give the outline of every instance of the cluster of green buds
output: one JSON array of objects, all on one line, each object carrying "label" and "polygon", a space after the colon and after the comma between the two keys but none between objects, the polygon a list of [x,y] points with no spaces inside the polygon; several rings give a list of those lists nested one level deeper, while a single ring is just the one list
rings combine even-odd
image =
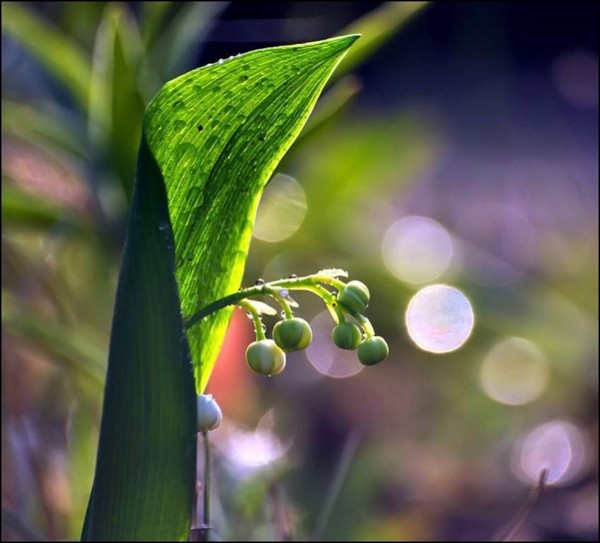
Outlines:
[{"label": "cluster of green buds", "polygon": [[[366,284],[355,280],[345,283],[338,278],[348,274],[342,270],[323,270],[312,275],[301,277],[291,276],[290,278],[266,283],[259,279],[254,287],[239,290],[240,300],[235,303],[245,310],[255,325],[256,340],[249,345],[246,351],[246,359],[249,366],[255,372],[269,376],[281,373],[286,366],[286,353],[305,349],[311,344],[313,336],[309,322],[293,315],[292,308],[299,306],[289,294],[295,290],[303,290],[312,292],[321,298],[332,315],[335,325],[332,331],[332,339],[335,345],[342,349],[357,350],[359,361],[365,365],[374,365],[384,360],[389,354],[388,345],[382,337],[376,336],[371,324],[364,314],[369,302],[370,294]],[[276,311],[269,305],[251,298],[258,295],[270,297],[281,306],[283,319],[274,325],[271,340],[266,337],[266,328],[262,322],[262,315],[277,315]]]},{"label": "cluster of green buds", "polygon": [[[247,347],[246,358],[248,366],[257,373],[269,376],[281,373],[286,366],[286,353],[306,349],[311,343],[314,336],[307,320],[294,316],[292,309],[299,306],[289,294],[293,291],[309,291],[320,297],[329,311],[335,324],[331,336],[335,345],[344,350],[357,350],[359,361],[365,365],[374,365],[384,360],[389,354],[388,345],[382,337],[376,335],[371,323],[364,315],[370,299],[370,291],[362,282],[354,280],[345,283],[339,278],[348,276],[347,272],[337,269],[328,269],[303,277],[292,276],[288,278],[268,283],[261,279],[252,287],[240,290],[208,305],[185,321],[185,326],[189,328],[210,314],[235,304],[243,308],[254,323],[256,340]],[[204,481],[203,486],[204,508],[204,525],[210,526],[210,457],[208,441],[208,432],[215,429],[222,423],[222,412],[211,394],[199,394],[197,398],[197,432],[203,435],[204,449]],[[269,297],[280,306],[283,319],[274,325],[271,339],[266,338],[266,328],[262,321],[262,315],[277,315],[277,311],[270,305],[254,299],[259,296]]]}]

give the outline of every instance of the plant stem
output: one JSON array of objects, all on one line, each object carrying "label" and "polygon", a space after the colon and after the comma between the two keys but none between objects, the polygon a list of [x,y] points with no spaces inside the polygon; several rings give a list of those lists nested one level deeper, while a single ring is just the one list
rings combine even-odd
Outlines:
[{"label": "plant stem", "polygon": [[210,447],[208,435],[208,432],[203,432],[204,462],[203,489],[203,526],[202,541],[209,541],[210,537],[209,535],[211,530],[210,517],[210,504],[211,482],[211,462]]},{"label": "plant stem", "polygon": [[544,490],[546,485],[548,473],[548,469],[541,469],[538,480],[536,485],[531,487],[529,494],[525,502],[518,511],[508,527],[503,529],[501,533],[496,535],[491,541],[512,541],[515,537],[520,529],[532,512]]},{"label": "plant stem", "polygon": [[361,314],[353,312],[350,312],[351,316],[357,320],[364,331],[367,339],[374,336],[375,332],[369,320]]},{"label": "plant stem", "polygon": [[284,297],[280,294],[278,290],[274,289],[270,289],[269,293],[277,302],[282,308],[284,312],[286,319],[290,319],[294,317],[293,313],[289,304]]},{"label": "plant stem", "polygon": [[338,324],[345,322],[345,316],[342,310],[337,303],[337,298],[330,292],[320,285],[315,285],[315,292],[323,299],[326,304],[327,308],[332,316],[333,320]]},{"label": "plant stem", "polygon": [[328,276],[321,276],[317,274],[298,278],[283,279],[239,290],[238,292],[224,297],[206,306],[196,313],[184,320],[185,329],[188,329],[209,315],[228,306],[237,304],[252,314],[255,325],[258,340],[265,339],[264,331],[262,329],[262,322],[254,309],[249,305],[242,302],[247,298],[263,295],[272,296],[281,306],[287,319],[292,318],[293,314],[289,305],[284,296],[279,293],[279,289],[284,288],[290,290],[302,290],[311,292],[322,298],[333,319],[336,324],[343,323],[345,319],[344,310],[357,321],[364,331],[367,339],[374,336],[375,332],[369,320],[361,314],[352,311],[346,308],[342,309],[337,303],[335,294],[323,287],[324,284],[331,286],[340,291],[345,285],[342,281]]},{"label": "plant stem", "polygon": [[2,517],[3,529],[8,528],[19,536],[24,541],[46,541],[46,539],[40,534],[33,530],[23,518],[13,511],[2,508]]},{"label": "plant stem", "polygon": [[322,508],[312,540],[315,541],[323,541],[327,525],[343,484],[347,476],[358,449],[362,436],[362,430],[354,430],[349,436],[345,442],[343,451],[333,479],[329,487],[324,504]]},{"label": "plant stem", "polygon": [[[237,304],[246,298],[264,295],[273,295],[273,287],[285,288],[289,290],[306,290],[317,294],[326,300],[335,300],[334,295],[320,284],[326,284],[332,286],[337,289],[343,288],[344,282],[328,276],[311,275],[302,277],[283,279],[264,284],[242,289],[237,292],[224,297],[209,304],[201,309],[196,313],[184,319],[184,324],[187,330],[209,315],[228,306]],[[335,310],[339,317],[339,311]]]},{"label": "plant stem", "polygon": [[259,314],[252,305],[244,300],[239,300],[238,304],[251,315],[253,320],[257,341],[260,341],[266,339],[265,332],[263,328],[263,324]]},{"label": "plant stem", "polygon": [[293,536],[291,526],[291,522],[287,503],[284,494],[282,485],[278,480],[274,480],[268,484],[268,491],[272,501],[273,509],[273,526],[276,533],[276,540],[281,541],[293,541]]}]

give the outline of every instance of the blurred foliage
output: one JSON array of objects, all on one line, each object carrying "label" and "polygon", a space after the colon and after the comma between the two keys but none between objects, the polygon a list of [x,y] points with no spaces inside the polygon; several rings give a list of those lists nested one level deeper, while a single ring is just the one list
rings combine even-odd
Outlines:
[{"label": "blurred foliage", "polygon": [[[350,2],[347,11],[328,8],[337,33],[363,32],[363,49],[347,59],[350,72],[333,83],[280,170],[298,180],[306,199],[306,217],[294,235],[274,244],[254,238],[246,270],[246,283],[334,266],[346,269],[371,287],[370,319],[390,344],[391,360],[349,379],[327,379],[314,372],[303,354],[291,359],[283,376],[265,383],[251,376],[242,362],[250,324],[237,314],[209,388],[221,401],[228,422],[217,437],[215,523],[223,539],[282,539],[289,530],[300,537],[314,533],[347,443],[357,428],[362,436],[324,530],[327,540],[487,539],[510,520],[528,491],[511,470],[512,450],[524,432],[550,420],[565,419],[577,424],[587,441],[587,456],[579,478],[561,488],[549,488],[521,535],[530,539],[597,539],[597,450],[598,270],[597,211],[588,205],[597,198],[597,152],[564,145],[561,118],[542,98],[529,102],[523,125],[542,128],[542,146],[521,138],[507,161],[501,135],[506,113],[491,110],[504,88],[498,81],[482,92],[473,82],[462,102],[484,104],[463,117],[473,140],[447,128],[450,122],[423,102],[390,104],[385,98],[401,89],[397,74],[408,57],[427,67],[429,51],[381,48],[412,16],[416,2],[364,7],[365,16]],[[103,378],[120,253],[123,240],[143,108],[163,82],[195,66],[218,24],[227,25],[230,4],[210,2],[78,3],[6,3],[2,4],[3,51],[2,118],[3,539],[78,538],[93,476]],[[403,315],[412,296],[423,285],[400,280],[383,263],[380,241],[391,224],[408,215],[426,215],[437,220],[452,235],[452,264],[438,280],[465,291],[475,310],[475,332],[460,350],[441,356],[419,350],[408,338]],[[548,382],[539,397],[523,405],[506,405],[485,394],[481,384],[482,361],[498,342],[517,335],[534,343],[548,362]],[[444,28],[457,27],[464,71],[480,78],[489,53],[499,47],[503,24],[498,5],[463,6],[464,19],[443,21]],[[303,317],[309,319],[323,309],[308,297],[300,299]],[[521,215],[493,215],[490,205],[518,207]],[[367,69],[377,59],[385,68],[385,79]],[[362,91],[377,85],[374,102],[361,101]],[[420,11],[425,19],[446,7],[436,5]],[[265,422],[264,412],[275,405],[275,420]],[[443,91],[450,94],[457,74],[451,74]],[[431,92],[425,76],[421,94]],[[489,133],[481,119],[492,119]],[[302,21],[309,37],[311,20]],[[362,15],[354,24],[346,17]]]}]

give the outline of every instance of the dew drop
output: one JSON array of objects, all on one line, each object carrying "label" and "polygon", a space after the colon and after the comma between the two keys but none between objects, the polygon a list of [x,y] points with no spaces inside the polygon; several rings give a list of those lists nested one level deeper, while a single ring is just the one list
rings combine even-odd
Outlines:
[{"label": "dew drop", "polygon": [[283,287],[280,291],[280,295],[284,297],[290,296],[289,295],[289,290],[284,288]]},{"label": "dew drop", "polygon": [[184,168],[190,166],[197,155],[198,150],[194,144],[188,143],[182,143],[176,147],[173,153],[173,161],[177,164],[179,168]]},{"label": "dew drop", "polygon": [[260,286],[265,284],[265,280],[261,278],[259,278],[255,281],[255,285],[258,286]]},{"label": "dew drop", "polygon": [[201,131],[203,130],[203,126],[202,125],[198,125],[197,129],[199,130],[197,131]]},{"label": "dew drop", "polygon": [[298,277],[298,275],[296,274],[292,274],[288,277],[291,279],[297,279]]}]

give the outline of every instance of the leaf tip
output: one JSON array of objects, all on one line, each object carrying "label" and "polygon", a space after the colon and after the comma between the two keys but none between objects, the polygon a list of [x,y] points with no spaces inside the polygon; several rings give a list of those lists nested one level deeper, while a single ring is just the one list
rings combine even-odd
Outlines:
[{"label": "leaf tip", "polygon": [[332,38],[332,41],[337,41],[345,49],[349,48],[354,42],[363,35],[358,33],[352,33],[354,34],[349,34]]}]

